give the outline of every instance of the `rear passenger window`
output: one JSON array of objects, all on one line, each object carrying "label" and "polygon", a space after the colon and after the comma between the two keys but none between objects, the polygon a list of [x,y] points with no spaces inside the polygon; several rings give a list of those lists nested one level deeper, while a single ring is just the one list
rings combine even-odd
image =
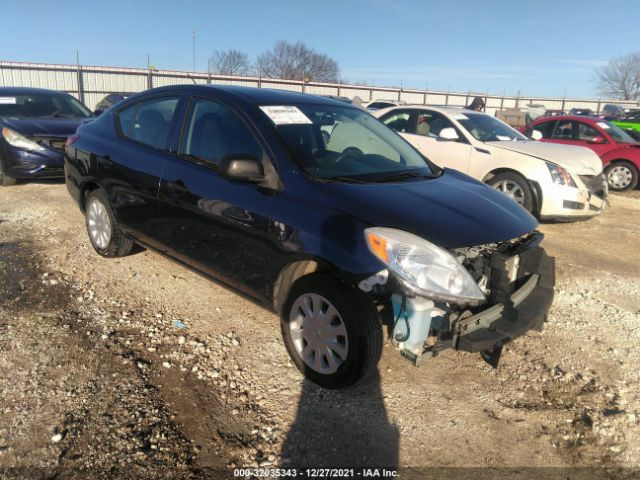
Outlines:
[{"label": "rear passenger window", "polygon": [[124,136],[132,140],[157,148],[162,149],[166,148],[172,120],[178,101],[178,97],[162,98],[154,99],[138,102],[120,111],[117,116],[117,120],[120,130]]},{"label": "rear passenger window", "polygon": [[553,121],[548,122],[543,122],[534,126],[529,127],[525,132],[525,135],[531,137],[533,130],[537,130],[541,133],[543,138],[551,138],[551,131],[552,127],[555,122]]},{"label": "rear passenger window", "polygon": [[250,155],[260,159],[262,155],[262,149],[250,130],[238,116],[229,108],[215,101],[199,99],[193,102],[183,141],[181,147],[181,154],[216,165],[223,157],[235,155]]}]

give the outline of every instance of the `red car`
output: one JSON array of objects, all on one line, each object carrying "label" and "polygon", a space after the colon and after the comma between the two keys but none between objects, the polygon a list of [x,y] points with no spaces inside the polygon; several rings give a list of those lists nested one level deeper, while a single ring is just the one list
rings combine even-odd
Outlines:
[{"label": "red car", "polygon": [[534,137],[534,130],[538,131],[541,135],[540,141],[588,147],[598,154],[603,162],[608,183],[610,189],[616,191],[623,191],[635,188],[638,184],[640,168],[640,143],[636,142],[631,136],[615,125],[607,121],[592,117],[579,116],[540,117],[527,126],[521,128],[521,132],[530,137]]}]

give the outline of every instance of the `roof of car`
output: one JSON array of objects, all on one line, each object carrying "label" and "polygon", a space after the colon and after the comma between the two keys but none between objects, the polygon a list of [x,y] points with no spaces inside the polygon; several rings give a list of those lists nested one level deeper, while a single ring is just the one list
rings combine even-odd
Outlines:
[{"label": "roof of car", "polygon": [[302,104],[323,104],[336,106],[351,107],[345,102],[322,96],[282,90],[241,86],[231,85],[181,85],[161,87],[151,91],[160,91],[165,90],[169,91],[180,90],[203,91],[217,90],[236,97],[245,101],[249,101],[258,105],[279,105]]},{"label": "roof of car", "polygon": [[591,122],[594,123],[600,121],[606,121],[602,119],[595,116],[581,115],[558,115],[554,116],[543,116],[536,118],[534,122],[538,122],[544,120],[551,120],[558,121],[567,120],[586,121],[587,123]]},{"label": "roof of car", "polygon": [[54,93],[61,94],[66,92],[57,91],[57,90],[46,89],[27,87],[0,87],[0,95],[24,95],[35,94]]},{"label": "roof of car", "polygon": [[409,104],[405,105],[400,105],[381,110],[378,112],[385,112],[395,110],[399,110],[414,109],[418,110],[423,109],[428,109],[437,111],[442,113],[449,114],[455,114],[464,111],[471,113],[478,113],[485,114],[485,112],[476,112],[469,110],[465,110],[463,106],[449,106],[422,104]]}]

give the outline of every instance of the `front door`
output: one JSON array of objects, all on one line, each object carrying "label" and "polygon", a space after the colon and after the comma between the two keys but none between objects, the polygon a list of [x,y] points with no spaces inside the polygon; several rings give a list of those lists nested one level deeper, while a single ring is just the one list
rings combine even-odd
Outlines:
[{"label": "front door", "polygon": [[269,272],[268,259],[273,256],[273,223],[268,213],[273,209],[274,196],[254,183],[229,181],[216,170],[219,160],[226,156],[250,155],[268,161],[250,126],[230,106],[209,99],[193,98],[189,109],[178,154],[166,161],[159,192],[159,222],[156,234],[161,241],[166,252],[187,264],[212,276],[249,295],[263,299],[268,296],[266,289]]},{"label": "front door", "polygon": [[[459,130],[445,116],[438,112],[426,110],[420,112],[417,117],[415,129],[402,135],[417,148],[420,152],[439,166],[455,169],[468,174],[472,148],[467,142]],[[440,137],[440,132],[446,128],[453,128],[458,134],[458,140],[448,140]]]}]

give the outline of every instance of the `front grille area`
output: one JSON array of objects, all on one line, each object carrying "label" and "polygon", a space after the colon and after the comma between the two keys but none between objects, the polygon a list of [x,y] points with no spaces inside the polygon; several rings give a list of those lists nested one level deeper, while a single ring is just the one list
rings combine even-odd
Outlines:
[{"label": "front grille area", "polygon": [[604,198],[606,190],[606,179],[604,173],[597,175],[580,175],[580,178],[587,188],[589,192],[602,198]]},{"label": "front grille area", "polygon": [[33,140],[40,144],[40,145],[47,146],[55,150],[60,152],[64,152],[65,148],[66,141],[66,137],[35,137]]}]

